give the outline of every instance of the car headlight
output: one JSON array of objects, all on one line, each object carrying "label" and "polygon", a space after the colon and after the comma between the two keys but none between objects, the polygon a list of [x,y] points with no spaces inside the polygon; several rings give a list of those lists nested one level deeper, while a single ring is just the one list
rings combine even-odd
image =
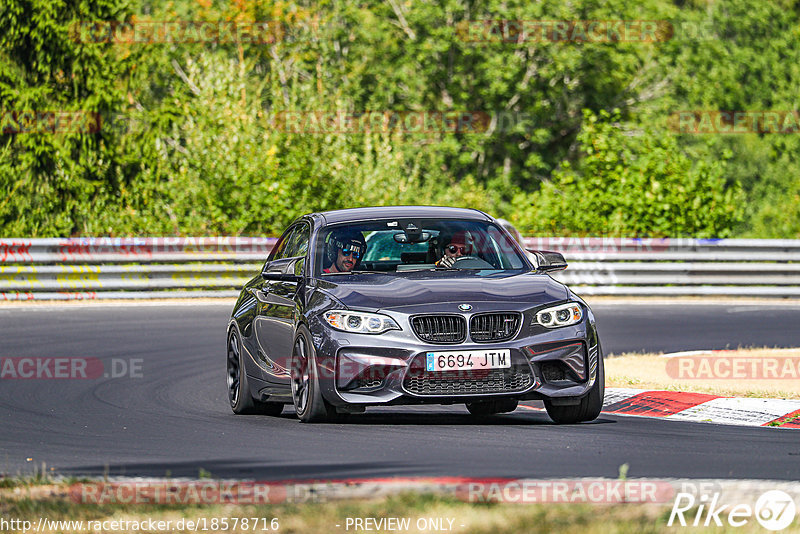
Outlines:
[{"label": "car headlight", "polygon": [[536,315],[536,322],[541,325],[550,328],[554,328],[576,324],[582,320],[583,316],[583,311],[581,307],[578,303],[573,302],[540,310]]},{"label": "car headlight", "polygon": [[399,326],[392,318],[382,314],[337,310],[332,310],[324,313],[324,320],[332,327],[341,331],[368,334],[380,334],[389,330],[400,330]]}]

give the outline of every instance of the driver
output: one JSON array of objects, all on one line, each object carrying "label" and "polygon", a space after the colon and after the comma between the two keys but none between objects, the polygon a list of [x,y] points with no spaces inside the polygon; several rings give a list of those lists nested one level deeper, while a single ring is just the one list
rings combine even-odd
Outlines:
[{"label": "driver", "polygon": [[467,239],[466,232],[458,232],[452,236],[452,238],[443,246],[441,259],[435,265],[438,267],[443,267],[447,268],[451,267],[458,258],[471,255],[473,250],[472,244]]},{"label": "driver", "polygon": [[342,230],[334,230],[330,235],[326,245],[326,254],[327,260],[331,265],[327,268],[323,269],[323,273],[329,273],[350,272],[357,266],[367,249],[366,242],[360,232],[347,229]]}]

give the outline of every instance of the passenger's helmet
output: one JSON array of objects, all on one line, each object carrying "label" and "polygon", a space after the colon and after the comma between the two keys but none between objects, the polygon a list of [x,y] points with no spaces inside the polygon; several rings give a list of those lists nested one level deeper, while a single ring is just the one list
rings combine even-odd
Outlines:
[{"label": "passenger's helmet", "polygon": [[338,253],[338,249],[344,249],[351,248],[360,254],[355,263],[356,267],[359,265],[365,254],[367,249],[366,241],[360,231],[345,229],[332,231],[327,240],[326,247],[326,256],[329,265],[335,263]]}]

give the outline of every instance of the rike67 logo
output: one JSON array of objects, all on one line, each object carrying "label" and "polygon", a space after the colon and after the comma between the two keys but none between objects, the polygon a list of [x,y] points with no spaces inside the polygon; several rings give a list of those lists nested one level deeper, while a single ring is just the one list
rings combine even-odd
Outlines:
[{"label": "rike67 logo", "polygon": [[744,526],[754,518],[764,528],[773,531],[781,531],[793,523],[796,513],[796,505],[794,499],[784,491],[778,490],[770,490],[760,496],[753,507],[748,504],[720,504],[720,494],[715,492],[710,499],[706,493],[698,498],[693,494],[681,492],[677,494],[667,525],[672,526],[676,524],[683,526],[703,527],[728,525],[734,527]]}]

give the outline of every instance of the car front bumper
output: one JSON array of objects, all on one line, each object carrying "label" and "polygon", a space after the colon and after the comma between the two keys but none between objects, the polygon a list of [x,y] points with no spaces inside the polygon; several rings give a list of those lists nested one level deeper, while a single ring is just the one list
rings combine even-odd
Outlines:
[{"label": "car front bumper", "polygon": [[[504,342],[486,343],[433,344],[424,342],[415,335],[410,326],[409,313],[383,312],[393,317],[403,329],[378,335],[356,334],[337,331],[320,321],[312,330],[321,333],[314,336],[321,390],[327,401],[335,405],[450,404],[504,397],[521,399],[556,399],[579,398],[587,394],[596,380],[598,359],[602,357],[592,313],[587,309],[582,322],[572,326],[550,329],[532,323],[536,310],[522,311],[521,326],[513,339]],[[427,352],[482,350],[509,349],[512,367],[507,371],[462,371],[426,372],[422,363]]]}]

